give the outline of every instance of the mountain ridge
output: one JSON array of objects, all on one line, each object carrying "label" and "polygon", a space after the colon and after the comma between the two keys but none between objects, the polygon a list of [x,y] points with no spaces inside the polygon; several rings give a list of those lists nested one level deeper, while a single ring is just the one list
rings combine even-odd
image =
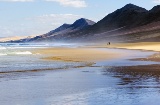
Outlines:
[{"label": "mountain ridge", "polygon": [[[36,41],[79,41],[84,42],[82,41],[102,40],[106,41],[109,40],[122,41],[133,40],[128,38],[132,38],[135,40],[140,40],[145,38],[139,38],[141,37],[139,33],[156,30],[153,32],[155,33],[160,27],[158,27],[160,22],[160,5],[154,6],[151,10],[147,10],[144,8],[137,6],[133,4],[128,4],[123,7],[112,12],[96,23],[90,20],[83,18],[77,20],[72,24],[64,24],[56,29],[51,31],[50,32],[36,37],[31,39],[32,40],[28,40],[28,42]],[[137,37],[134,33],[137,32]],[[24,43],[26,41],[20,40]],[[125,36],[124,38],[121,36]],[[133,35],[133,36],[130,35],[134,34]]]}]

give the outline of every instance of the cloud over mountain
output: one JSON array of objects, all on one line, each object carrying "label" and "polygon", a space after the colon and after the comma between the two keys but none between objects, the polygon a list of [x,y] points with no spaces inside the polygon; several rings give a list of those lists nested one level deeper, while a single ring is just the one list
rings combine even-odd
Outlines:
[{"label": "cloud over mountain", "polygon": [[85,1],[86,0],[45,0],[47,1],[58,2],[60,5],[73,7],[80,8],[87,7],[87,5]]},{"label": "cloud over mountain", "polygon": [[7,2],[33,2],[35,0],[0,0],[0,1]]},{"label": "cloud over mountain", "polygon": [[160,0],[153,0],[154,3],[160,3]]}]

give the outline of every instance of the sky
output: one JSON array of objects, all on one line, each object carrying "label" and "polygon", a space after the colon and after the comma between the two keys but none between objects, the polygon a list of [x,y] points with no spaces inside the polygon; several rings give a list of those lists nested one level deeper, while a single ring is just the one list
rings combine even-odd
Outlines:
[{"label": "sky", "polygon": [[106,16],[108,14],[124,6],[129,3],[130,3],[146,8],[148,11],[156,5],[160,5],[160,0],[0,0],[0,37],[21,36],[40,35],[48,32],[60,26],[65,23],[71,24],[76,20],[80,18],[86,18],[92,20],[96,22],[100,20]]}]

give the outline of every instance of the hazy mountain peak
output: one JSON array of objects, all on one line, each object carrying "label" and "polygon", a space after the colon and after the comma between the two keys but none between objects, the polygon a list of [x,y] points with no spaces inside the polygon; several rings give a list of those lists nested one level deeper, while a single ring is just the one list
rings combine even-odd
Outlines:
[{"label": "hazy mountain peak", "polygon": [[64,23],[62,26],[70,26],[71,24]]},{"label": "hazy mountain peak", "polygon": [[95,22],[91,20],[83,18],[81,18],[77,20],[72,24],[81,24],[85,23],[86,24],[91,25],[95,24]]},{"label": "hazy mountain peak", "polygon": [[82,29],[95,24],[95,22],[88,19],[82,18],[81,18],[77,20],[70,26],[75,29],[77,29],[75,28]]},{"label": "hazy mountain peak", "polygon": [[47,34],[50,35],[54,33],[62,31],[66,29],[71,25],[69,24],[64,23],[64,24],[54,30],[51,31]]}]

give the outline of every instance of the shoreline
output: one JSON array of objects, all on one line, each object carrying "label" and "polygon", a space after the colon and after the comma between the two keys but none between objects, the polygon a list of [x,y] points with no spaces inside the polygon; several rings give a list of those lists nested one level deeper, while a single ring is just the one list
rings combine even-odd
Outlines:
[{"label": "shoreline", "polygon": [[[68,65],[74,65],[70,68],[66,64],[66,69],[60,68],[57,70],[50,68],[47,71],[44,67],[40,72],[39,69],[24,71],[14,71],[9,74],[2,72],[0,81],[1,83],[0,87],[2,95],[1,96],[1,103],[4,104],[24,104],[24,103],[32,105],[39,103],[49,104],[53,103],[53,104],[57,103],[61,104],[68,103],[79,104],[79,102],[85,103],[84,102],[88,103],[88,100],[92,100],[104,105],[105,101],[107,105],[110,100],[113,100],[114,104],[118,101],[122,103],[122,96],[123,96],[127,104],[134,102],[129,99],[135,97],[145,97],[144,101],[151,99],[153,99],[153,95],[158,101],[159,92],[156,92],[159,88],[159,82],[158,78],[160,77],[160,65],[152,64],[147,65],[127,66],[117,66],[118,63],[122,63],[124,65],[129,65],[130,60],[126,59],[131,56],[131,58],[135,58],[139,56],[144,57],[152,54],[152,52],[130,51],[126,50],[114,49],[110,49],[106,50],[99,48],[45,48],[43,49],[36,49],[32,50],[33,54],[39,53],[43,55],[38,55],[38,60],[47,60],[43,62],[47,62],[50,60],[61,61],[69,63],[72,63]],[[74,66],[75,62],[80,63],[89,64],[91,65],[78,66]],[[97,66],[93,64],[94,62],[98,63],[99,61],[103,66]],[[57,59],[53,58],[49,59],[47,57],[57,56],[62,59]],[[113,66],[109,66],[105,64],[106,63],[112,63],[113,61]],[[34,63],[37,67],[38,62]],[[95,57],[96,54],[99,57]],[[51,64],[55,64],[52,61]],[[63,67],[63,64],[59,65]],[[47,63],[45,64],[49,67]],[[125,63],[122,61],[125,60]],[[132,56],[132,54],[136,54]],[[153,93],[155,92],[158,94]],[[12,101],[5,101],[10,100]],[[5,93],[8,92],[8,94]]]},{"label": "shoreline", "polygon": [[[33,54],[39,53],[37,54],[45,55],[40,59],[47,60],[59,61],[68,62],[83,62],[87,64],[85,65],[92,65],[100,61],[106,61],[114,59],[118,59],[123,58],[129,55],[130,54],[125,53],[125,51],[120,52],[116,52],[111,50],[105,50],[105,48],[109,49],[134,50],[142,51],[147,52],[151,52],[151,50],[154,54],[145,57],[133,58],[127,60],[136,61],[147,61],[160,62],[160,47],[159,49],[155,49],[160,45],[160,43],[156,42],[143,42],[139,43],[124,43],[108,45],[103,44],[90,46],[86,46],[74,48],[61,47],[53,48],[48,48],[38,49],[34,51],[33,50]],[[153,46],[155,47],[152,47]]]},{"label": "shoreline", "polygon": [[[157,64],[156,62],[160,63],[160,49],[156,49],[160,44],[160,43],[151,43],[151,46],[149,41],[148,43],[144,42],[146,43],[130,43],[118,44],[107,46],[100,45],[100,46],[95,45],[93,46],[87,46],[75,48],[65,48],[61,47],[57,48],[47,48],[35,50],[34,53],[38,53],[46,56],[40,59],[49,60],[57,61],[70,62],[81,62],[85,63],[85,66],[82,67],[90,67],[100,61],[100,62],[112,60],[121,59],[121,58],[124,59],[124,57],[128,56],[126,55],[128,53],[122,53],[126,50],[135,50],[147,52],[153,52],[153,54],[142,57],[136,58],[138,57],[132,57],[131,59],[127,59],[127,60],[132,61],[145,61],[149,62],[151,61],[155,62],[155,64],[150,64],[138,65],[130,66],[126,64],[125,66],[113,66],[113,68],[118,70],[120,68],[124,70],[125,71],[128,69],[130,69],[132,73],[132,71],[137,70],[141,71],[141,69],[145,71],[146,69],[146,73],[151,69],[156,69],[156,72],[160,66],[160,64]],[[101,50],[105,48],[110,49],[120,49],[125,50],[122,52],[115,52],[111,50]],[[153,46],[155,47],[152,48],[152,45]],[[141,49],[136,49],[139,48]],[[149,45],[150,47],[148,47]],[[127,55],[129,56],[131,55]]]}]

